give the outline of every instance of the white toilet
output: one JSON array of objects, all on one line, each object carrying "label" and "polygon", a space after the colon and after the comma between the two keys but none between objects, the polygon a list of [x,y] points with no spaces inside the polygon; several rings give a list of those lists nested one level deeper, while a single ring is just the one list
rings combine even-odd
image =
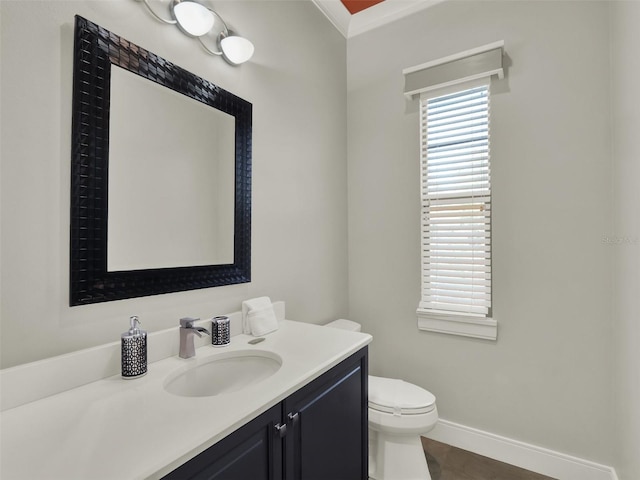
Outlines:
[{"label": "white toilet", "polygon": [[[434,395],[422,388],[402,380],[378,377],[369,375],[368,379],[369,457],[369,478],[377,480],[430,480],[431,478],[420,439],[420,435],[429,431],[436,425],[438,418]],[[355,331],[361,331],[360,324],[349,320],[339,319],[325,325],[334,328]]]}]

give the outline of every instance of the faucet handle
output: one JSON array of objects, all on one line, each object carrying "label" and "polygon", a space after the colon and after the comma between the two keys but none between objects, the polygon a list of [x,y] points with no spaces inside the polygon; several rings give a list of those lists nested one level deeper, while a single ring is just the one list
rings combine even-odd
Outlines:
[{"label": "faucet handle", "polygon": [[180,327],[185,328],[191,329],[194,328],[193,322],[200,320],[197,318],[186,317],[180,319]]}]

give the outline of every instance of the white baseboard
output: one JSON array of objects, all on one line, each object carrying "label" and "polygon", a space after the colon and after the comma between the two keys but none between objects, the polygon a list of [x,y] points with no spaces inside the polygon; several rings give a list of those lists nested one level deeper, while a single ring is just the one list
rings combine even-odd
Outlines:
[{"label": "white baseboard", "polygon": [[560,480],[619,480],[614,468],[540,447],[441,419],[435,428],[425,436],[434,440],[454,446],[468,451],[554,478]]}]

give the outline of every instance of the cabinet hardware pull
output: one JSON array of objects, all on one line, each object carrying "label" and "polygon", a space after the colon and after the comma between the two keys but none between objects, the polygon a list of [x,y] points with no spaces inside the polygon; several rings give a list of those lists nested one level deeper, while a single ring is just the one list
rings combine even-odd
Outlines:
[{"label": "cabinet hardware pull", "polygon": [[275,425],[275,429],[278,433],[280,438],[283,438],[286,434],[287,429],[287,425],[278,423],[278,424]]},{"label": "cabinet hardware pull", "polygon": [[297,425],[299,418],[299,412],[295,412],[297,413],[289,413],[288,416],[289,420],[291,421],[294,426]]}]

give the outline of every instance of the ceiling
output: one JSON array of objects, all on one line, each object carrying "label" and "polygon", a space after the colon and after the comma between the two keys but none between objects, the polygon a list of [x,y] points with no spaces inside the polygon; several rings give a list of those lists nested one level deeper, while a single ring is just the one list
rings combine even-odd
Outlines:
[{"label": "ceiling", "polygon": [[341,2],[347,9],[352,15],[357,13],[381,2],[385,0],[341,0]]},{"label": "ceiling", "polygon": [[345,38],[349,38],[364,32],[368,31],[436,4],[445,0],[311,0],[318,7]]}]

